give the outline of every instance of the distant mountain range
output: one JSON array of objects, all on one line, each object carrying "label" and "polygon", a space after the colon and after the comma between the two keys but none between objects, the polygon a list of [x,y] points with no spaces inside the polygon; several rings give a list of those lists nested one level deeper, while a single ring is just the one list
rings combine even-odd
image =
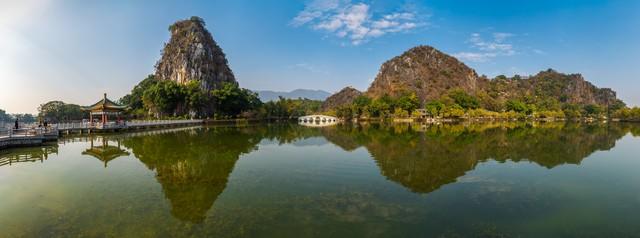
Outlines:
[{"label": "distant mountain range", "polygon": [[277,91],[263,90],[256,90],[260,99],[265,102],[278,100],[279,96],[290,99],[305,98],[315,100],[319,100],[323,101],[332,94],[331,93],[321,90],[298,89],[288,92]]}]

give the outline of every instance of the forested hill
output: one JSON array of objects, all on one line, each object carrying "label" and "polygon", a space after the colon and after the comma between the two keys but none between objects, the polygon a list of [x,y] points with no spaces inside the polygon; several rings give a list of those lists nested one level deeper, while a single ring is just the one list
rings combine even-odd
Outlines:
[{"label": "forested hill", "polygon": [[[484,109],[488,111],[499,112],[513,111],[527,115],[543,111],[568,113],[572,116],[613,111],[625,107],[624,103],[616,97],[616,92],[608,88],[599,88],[587,81],[579,74],[565,74],[549,69],[530,76],[522,76],[516,75],[512,77],[498,76],[492,79],[485,76],[479,76],[474,70],[455,58],[429,46],[417,46],[383,63],[374,81],[357,102],[356,108],[351,108],[354,114],[371,114],[368,116],[377,116],[395,113],[398,107],[410,114],[416,109],[424,107],[428,104],[436,105],[440,108],[456,109],[461,112],[455,114],[465,114],[471,109]],[[350,105],[352,100],[344,104],[333,104],[325,111],[335,111]]]}]

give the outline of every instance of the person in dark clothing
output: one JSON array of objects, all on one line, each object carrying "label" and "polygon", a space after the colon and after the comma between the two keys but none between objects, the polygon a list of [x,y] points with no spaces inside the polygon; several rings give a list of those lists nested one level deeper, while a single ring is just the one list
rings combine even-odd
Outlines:
[{"label": "person in dark clothing", "polygon": [[17,117],[14,124],[14,128],[16,129],[19,129],[19,123]]},{"label": "person in dark clothing", "polygon": [[48,126],[48,121],[46,120],[44,120],[44,127],[47,128]]}]

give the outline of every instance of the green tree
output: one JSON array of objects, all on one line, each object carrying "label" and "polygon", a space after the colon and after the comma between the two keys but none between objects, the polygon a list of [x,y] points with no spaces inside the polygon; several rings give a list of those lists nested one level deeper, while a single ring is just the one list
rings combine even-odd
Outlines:
[{"label": "green tree", "polygon": [[505,107],[507,111],[511,111],[519,113],[526,113],[530,110],[529,109],[525,103],[519,100],[509,100],[505,103]]},{"label": "green tree", "polygon": [[395,105],[399,108],[407,112],[408,116],[409,115],[420,106],[420,102],[415,93],[408,93],[403,95],[397,99]]},{"label": "green tree", "polygon": [[460,89],[455,89],[448,93],[449,97],[454,100],[454,102],[460,106],[464,109],[474,109],[479,108],[480,104],[477,98],[468,94],[464,91]]},{"label": "green tree", "polygon": [[383,117],[389,114],[390,114],[391,108],[391,102],[390,104],[391,99],[387,96],[388,97],[383,97],[373,100],[370,106],[369,105],[369,110],[370,116],[375,117]]},{"label": "green tree", "polygon": [[234,117],[239,115],[242,112],[253,110],[258,108],[262,104],[258,97],[257,93],[251,91],[243,88],[239,88],[237,84],[233,83],[224,83],[220,89],[213,90],[212,94],[214,98],[215,105],[215,109],[216,113],[225,116],[230,116]]},{"label": "green tree", "polygon": [[441,101],[437,100],[429,102],[425,105],[425,109],[428,114],[433,117],[437,117],[440,116],[442,111],[445,107],[445,106]]},{"label": "green tree", "polygon": [[578,118],[582,116],[581,108],[580,105],[574,104],[565,104],[563,107],[563,111],[566,117],[569,118]]},{"label": "green tree", "polygon": [[595,104],[587,104],[589,105],[585,105],[584,108],[585,115],[590,116],[599,116],[603,111],[601,107]]},{"label": "green tree", "polygon": [[130,93],[119,99],[119,103],[122,104],[127,105],[130,109],[135,110],[144,108],[143,95],[146,90],[151,87],[158,83],[158,82],[153,75],[149,75],[132,89]]},{"label": "green tree", "polygon": [[31,123],[36,122],[36,117],[32,114],[26,113],[28,114],[12,114],[12,117],[15,119],[17,119],[22,122],[27,123]]},{"label": "green tree", "polygon": [[200,82],[193,80],[186,84],[183,89],[184,89],[185,98],[186,102],[185,103],[189,111],[192,116],[204,116],[206,113],[205,109],[207,104],[210,100],[208,95],[200,88]]},{"label": "green tree", "polygon": [[341,106],[336,109],[336,116],[340,118],[350,119],[353,118],[354,114],[352,110],[352,107],[348,106],[344,105],[346,106]]},{"label": "green tree", "polygon": [[354,111],[357,117],[363,116],[365,114],[370,114],[369,109],[370,106],[372,102],[371,98],[368,97],[364,95],[359,95],[361,96],[356,97],[353,102],[354,107]]},{"label": "green tree", "polygon": [[443,116],[447,118],[459,118],[463,117],[465,113],[464,108],[457,104],[453,104],[453,105],[445,107],[443,111]]},{"label": "green tree", "polygon": [[14,120],[12,116],[8,114],[7,114],[5,110],[0,109],[0,121],[3,121],[8,122]]},{"label": "green tree", "polygon": [[154,113],[157,117],[161,117],[167,114],[177,115],[182,110],[177,106],[181,104],[184,105],[185,99],[184,89],[174,81],[163,80],[152,85],[143,92],[143,102],[145,107]]},{"label": "green tree", "polygon": [[71,104],[67,104],[61,101],[50,101],[39,106],[38,109],[39,114],[38,115],[41,119],[53,122],[73,121],[82,120],[85,114],[79,105]]}]

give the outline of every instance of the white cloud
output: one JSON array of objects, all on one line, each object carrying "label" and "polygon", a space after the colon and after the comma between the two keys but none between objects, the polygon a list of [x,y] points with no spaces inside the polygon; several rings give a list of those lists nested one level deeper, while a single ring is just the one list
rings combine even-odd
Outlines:
[{"label": "white cloud", "polygon": [[492,34],[491,40],[485,40],[480,33],[472,33],[467,41],[470,45],[470,47],[475,51],[454,53],[454,57],[464,61],[479,62],[486,62],[498,56],[511,56],[517,54],[517,52],[512,44],[508,43],[508,39],[516,36],[512,33],[496,32]]},{"label": "white cloud", "polygon": [[300,69],[313,73],[328,75],[330,73],[326,70],[320,69],[320,68],[314,65],[304,62],[300,63],[298,63],[290,66],[289,68],[296,69]]},{"label": "white cloud", "polygon": [[479,62],[485,62],[492,58],[498,55],[496,55],[492,53],[472,52],[461,52],[453,54],[453,56],[459,59],[464,61]]},{"label": "white cloud", "polygon": [[418,20],[415,12],[401,11],[378,16],[370,11],[370,5],[365,3],[353,3],[348,0],[313,0],[296,17],[292,19],[290,25],[297,27],[307,25],[312,29],[322,31],[333,34],[340,38],[347,38],[354,46],[368,41],[373,38],[379,37],[389,33],[406,32],[427,24]]},{"label": "white cloud", "polygon": [[547,52],[544,51],[539,49],[533,49],[533,51],[535,54],[542,55],[547,55]]}]

